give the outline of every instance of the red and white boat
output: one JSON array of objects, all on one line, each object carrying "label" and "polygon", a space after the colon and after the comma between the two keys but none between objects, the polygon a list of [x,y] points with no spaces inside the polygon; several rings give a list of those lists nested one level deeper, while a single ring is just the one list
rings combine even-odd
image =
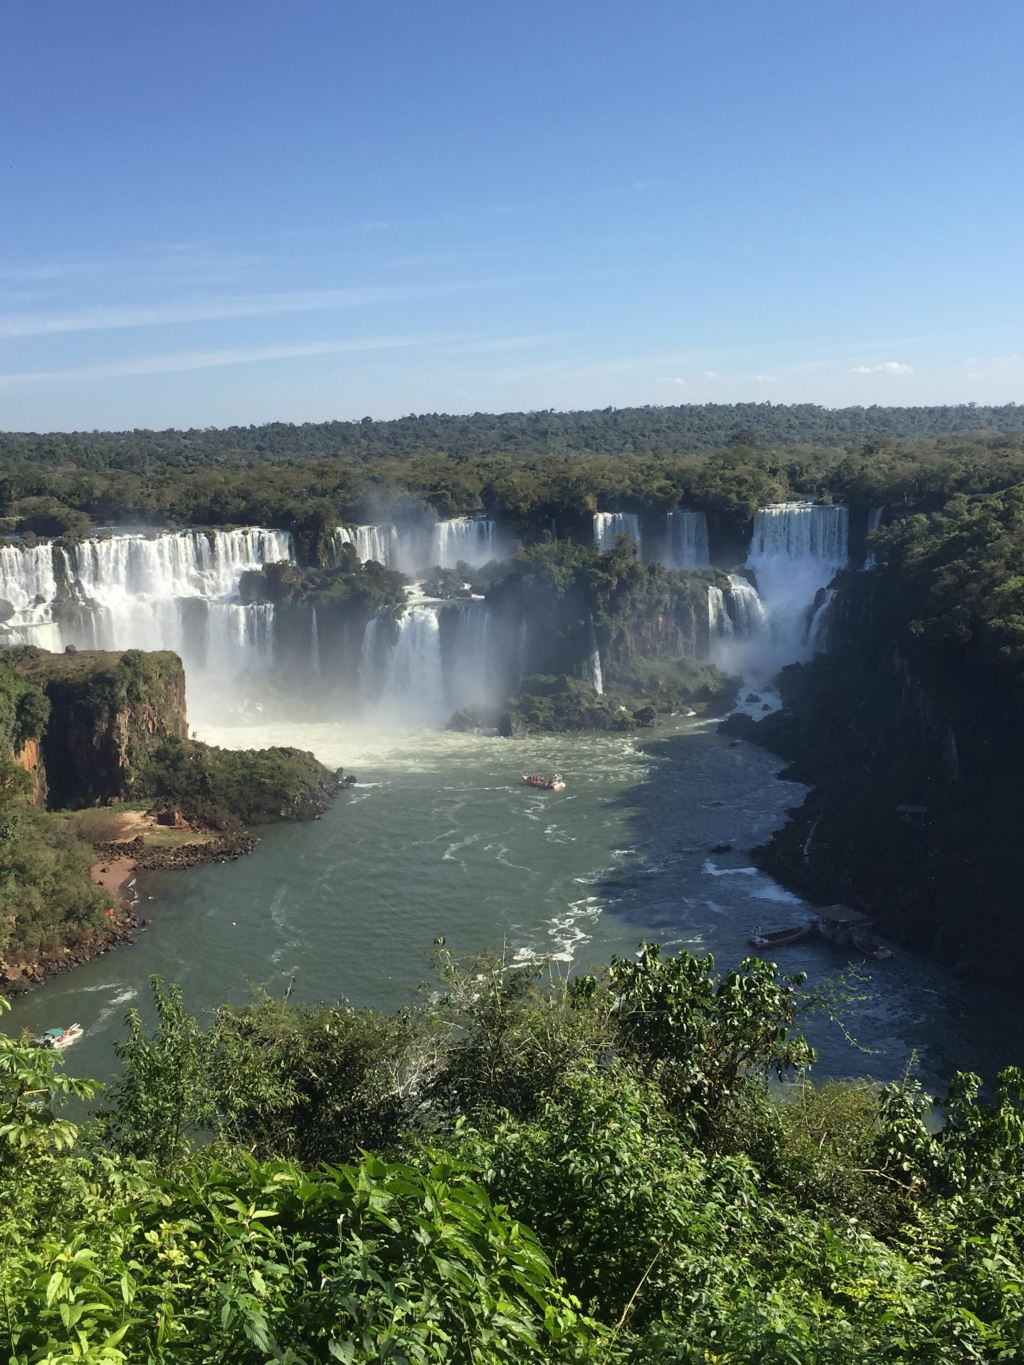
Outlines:
[{"label": "red and white boat", "polygon": [[48,1049],[61,1050],[78,1041],[84,1033],[80,1024],[75,1023],[65,1028],[55,1028],[47,1030],[36,1040],[36,1045]]},{"label": "red and white boat", "polygon": [[557,773],[550,777],[523,774],[522,779],[524,783],[533,787],[545,790],[560,791],[565,789],[566,784],[561,775]]}]

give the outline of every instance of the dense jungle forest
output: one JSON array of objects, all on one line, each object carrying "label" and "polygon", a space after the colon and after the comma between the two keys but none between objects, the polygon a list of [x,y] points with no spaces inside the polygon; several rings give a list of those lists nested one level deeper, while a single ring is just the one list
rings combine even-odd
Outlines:
[{"label": "dense jungle forest", "polygon": [[884,1088],[810,1081],[813,1055],[799,1032],[808,1012],[833,1007],[775,968],[753,960],[719,978],[709,958],[661,957],[656,947],[569,982],[486,958],[462,961],[441,945],[431,988],[395,1015],[328,1005],[299,1008],[268,996],[201,1022],[187,1013],[178,991],[155,980],[156,1025],[149,1030],[133,1012],[116,1074],[93,1120],[75,1125],[61,1106],[96,1089],[66,1075],[55,1055],[0,1036],[0,1346],[11,1361],[350,1362],[736,1362],[1017,1362],[1024,1352],[1022,1075],[1008,1070],[983,1099],[976,1076],[955,1075],[937,1111],[909,1080]]},{"label": "dense jungle forest", "polygon": [[181,525],[264,524],[314,534],[339,519],[372,520],[399,513],[410,498],[443,516],[486,511],[528,538],[571,531],[598,506],[660,510],[683,503],[706,511],[711,525],[739,534],[758,506],[790,495],[934,510],[953,494],[992,491],[1024,478],[1024,406],[840,410],[753,404],[721,407],[646,408],[573,413],[411,417],[392,422],[330,423],[179,432],[0,434],[0,515],[11,529],[43,535],[83,534],[87,521]]}]

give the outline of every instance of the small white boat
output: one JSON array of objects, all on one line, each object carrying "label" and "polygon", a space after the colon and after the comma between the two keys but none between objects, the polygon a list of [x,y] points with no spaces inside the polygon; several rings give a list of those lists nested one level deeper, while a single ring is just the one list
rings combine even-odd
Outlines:
[{"label": "small white boat", "polygon": [[80,1024],[75,1023],[65,1028],[55,1028],[47,1030],[36,1040],[36,1045],[53,1050],[61,1050],[78,1041],[82,1037],[84,1031]]}]

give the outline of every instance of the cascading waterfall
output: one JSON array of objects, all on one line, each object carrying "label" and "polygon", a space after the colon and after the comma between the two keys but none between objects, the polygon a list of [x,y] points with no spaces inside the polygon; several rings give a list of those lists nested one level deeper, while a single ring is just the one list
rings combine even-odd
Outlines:
[{"label": "cascading waterfall", "polygon": [[396,527],[391,523],[336,527],[331,538],[336,562],[340,557],[342,546],[348,543],[353,545],[361,563],[371,560],[390,568],[396,567],[399,559],[398,533]]},{"label": "cascading waterfall", "polygon": [[12,614],[30,623],[33,618],[40,621],[50,619],[48,612],[56,596],[57,588],[53,565],[53,546],[49,543],[30,548],[10,546],[0,548],[0,599],[14,609]]},{"label": "cascading waterfall", "polygon": [[[866,533],[870,535],[879,529],[885,509],[881,507],[873,507],[868,510]],[[876,557],[873,551],[869,550],[862,566],[864,570],[870,570],[876,568]]]},{"label": "cascading waterfall", "polygon": [[310,656],[310,663],[312,670],[316,673],[320,673],[321,663],[320,654],[318,621],[316,608],[314,605],[311,609]]},{"label": "cascading waterfall", "polygon": [[[440,635],[439,606],[419,602],[408,604],[398,622],[398,635],[385,660],[379,702],[381,708],[407,719],[436,722],[445,719],[450,709],[446,703]],[[371,621],[368,631],[375,624]]]},{"label": "cascading waterfall", "polygon": [[497,557],[495,542],[496,530],[494,521],[488,518],[476,517],[460,517],[435,523],[432,534],[429,565],[453,570],[460,561],[475,567],[482,566]]},{"label": "cascading waterfall", "polygon": [[595,546],[604,553],[614,548],[617,537],[624,534],[633,540],[639,552],[641,541],[639,517],[632,513],[614,513],[598,512],[593,515],[593,532]]},{"label": "cascading waterfall", "polygon": [[726,606],[725,595],[721,588],[713,584],[708,586],[707,599],[709,644],[713,645],[716,640],[720,640],[724,637],[731,638],[735,632],[732,618]]},{"label": "cascading waterfall", "polygon": [[0,553],[0,595],[16,609],[4,626],[8,638],[60,651],[68,645],[99,649],[170,649],[182,655],[191,684],[232,679],[241,670],[269,663],[273,640],[273,607],[244,605],[236,599],[241,573],[294,555],[290,533],[262,528],[240,528],[228,531],[117,535],[84,540],[67,550],[49,544],[29,549],[8,547]]},{"label": "cascading waterfall", "polygon": [[457,606],[453,644],[453,654],[448,671],[450,680],[448,695],[451,710],[471,705],[480,705],[494,700],[496,687],[492,642],[492,613],[485,601],[469,601]]},{"label": "cascading waterfall", "polygon": [[837,594],[835,589],[823,589],[820,599],[814,607],[808,630],[808,647],[812,653],[823,653],[828,651],[833,612]]},{"label": "cascading waterfall", "polygon": [[591,658],[591,676],[594,689],[598,695],[603,695],[604,691],[603,680],[603,671],[596,631],[592,620],[590,626]]},{"label": "cascading waterfall", "polygon": [[793,502],[768,506],[757,512],[747,564],[754,572],[769,631],[769,647],[758,646],[758,658],[752,652],[746,663],[773,674],[784,665],[805,658],[811,651],[808,638],[809,613],[819,591],[827,587],[837,572],[846,565],[848,552],[848,513],[845,507]]},{"label": "cascading waterfall", "polygon": [[766,612],[756,589],[747,578],[739,574],[728,574],[729,587],[725,595],[726,609],[733,626],[733,633],[739,638],[750,639],[764,632],[768,625]]},{"label": "cascading waterfall", "polygon": [[528,675],[530,658],[529,628],[527,620],[524,616],[520,623],[517,646],[518,681],[521,682]]},{"label": "cascading waterfall", "polygon": [[708,567],[710,562],[706,515],[698,511],[677,510],[667,514],[665,539],[664,562],[667,568],[678,570],[696,569]]}]

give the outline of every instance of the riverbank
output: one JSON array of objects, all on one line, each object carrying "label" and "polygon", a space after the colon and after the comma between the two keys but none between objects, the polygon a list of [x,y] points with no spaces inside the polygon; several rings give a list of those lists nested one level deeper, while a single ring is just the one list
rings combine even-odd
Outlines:
[{"label": "riverbank", "polygon": [[[13,997],[35,989],[49,978],[72,970],[123,945],[133,945],[141,925],[136,913],[135,881],[139,871],[183,869],[209,862],[230,862],[254,850],[258,839],[247,829],[223,834],[194,825],[176,815],[170,822],[155,812],[128,806],[91,809],[69,813],[64,817],[78,837],[90,843],[96,859],[89,868],[90,879],[105,892],[108,901],[101,924],[75,928],[65,941],[46,944],[34,960],[23,963],[0,962],[0,995]],[[97,838],[99,834],[124,837]]]}]

